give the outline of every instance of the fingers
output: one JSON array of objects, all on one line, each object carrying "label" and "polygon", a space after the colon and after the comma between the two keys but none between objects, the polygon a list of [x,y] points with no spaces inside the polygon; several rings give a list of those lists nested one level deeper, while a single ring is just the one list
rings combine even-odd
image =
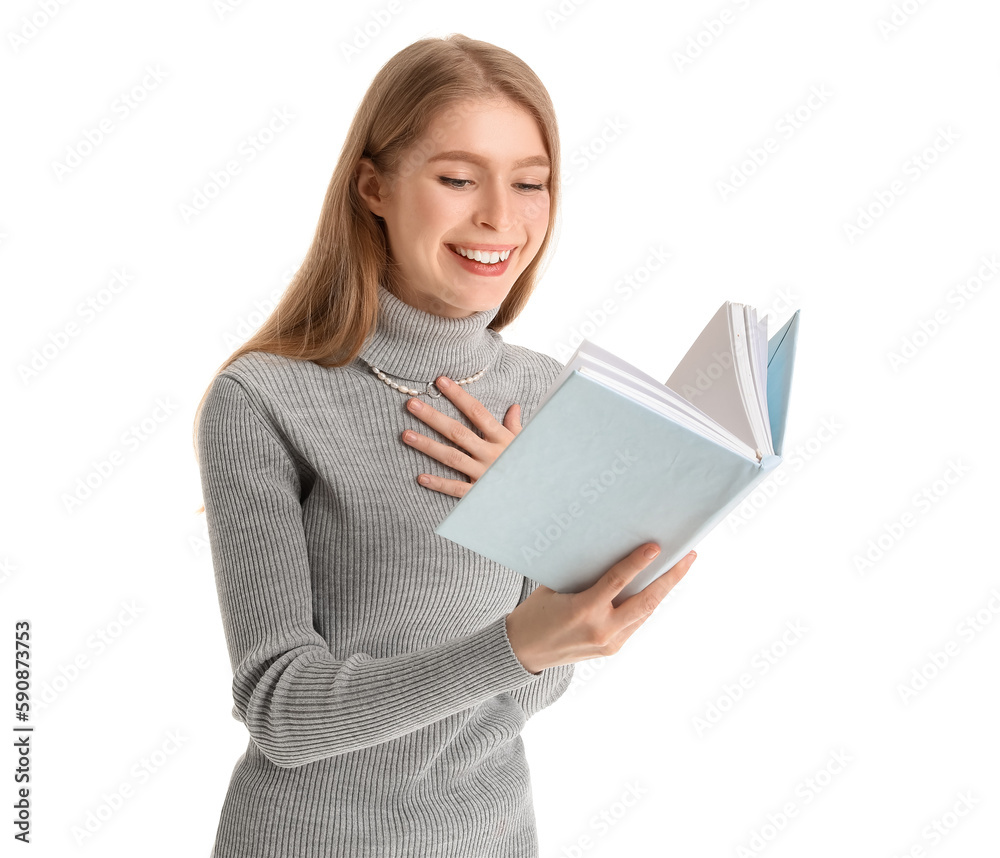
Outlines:
[{"label": "fingers", "polygon": [[644,589],[628,598],[616,608],[616,614],[620,612],[623,622],[630,625],[648,617],[673,588],[684,576],[690,568],[697,556],[696,552],[692,550],[666,572],[647,585]]},{"label": "fingers", "polygon": [[418,478],[418,483],[423,486],[429,489],[461,499],[468,491],[472,487],[472,483],[456,480],[444,478],[436,475],[426,474],[421,474]]},{"label": "fingers", "polygon": [[[460,385],[444,376],[439,376],[434,383],[454,405],[480,430],[487,441],[494,442],[505,439],[508,428],[498,422],[484,405]],[[437,411],[427,403],[422,403],[425,407],[413,412],[418,417],[450,440],[461,443],[468,440],[468,435],[475,435],[467,427]]]},{"label": "fingers", "polygon": [[607,646],[615,655],[623,647],[625,643],[652,614],[647,614],[635,622],[619,630],[618,634],[608,642]]},{"label": "fingers", "polygon": [[[614,610],[623,626],[628,626],[651,613],[659,603],[682,578],[694,561],[696,554],[692,551],[665,573],[646,586],[643,590],[626,599]],[[611,601],[643,570],[659,556],[659,546],[652,542],[641,545],[611,568],[590,588],[601,601]],[[652,557],[646,554],[651,549],[656,549]]]},{"label": "fingers", "polygon": [[503,424],[509,431],[516,436],[522,429],[520,421],[521,413],[519,404],[513,403],[508,410],[505,416]]},{"label": "fingers", "polygon": [[[485,471],[487,466],[481,463],[478,459],[470,457],[457,448],[433,440],[423,435],[407,430],[402,434],[402,440],[409,446],[426,454],[456,471],[463,473],[475,480],[479,479]],[[476,454],[477,447],[473,444],[465,448]],[[476,435],[476,442],[483,442]]]},{"label": "fingers", "polygon": [[639,546],[623,559],[612,566],[590,589],[603,601],[610,601],[620,593],[628,583],[654,559],[659,555],[659,546],[652,541]]},{"label": "fingers", "polygon": [[[443,414],[428,403],[414,397],[406,402],[407,410],[456,446],[441,443],[419,433],[407,430],[401,436],[404,443],[425,453],[438,461],[471,478],[473,482],[479,479],[497,456],[521,430],[519,405],[515,403],[508,409],[503,425],[499,424],[485,406],[454,382],[442,388],[451,400],[480,430],[480,434],[462,423]],[[442,486],[430,486],[446,493],[461,497],[469,487],[462,489],[456,483],[446,489]]]}]

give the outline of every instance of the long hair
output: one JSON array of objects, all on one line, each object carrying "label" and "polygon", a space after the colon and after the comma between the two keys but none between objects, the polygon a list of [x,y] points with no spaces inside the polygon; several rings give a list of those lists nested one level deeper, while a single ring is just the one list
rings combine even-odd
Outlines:
[{"label": "long hair", "polygon": [[[560,149],[555,111],[546,88],[524,60],[497,46],[456,33],[444,38],[426,37],[397,52],[377,73],[358,107],[327,189],[315,235],[303,261],[271,314],[256,332],[215,370],[212,378],[244,354],[257,350],[299,360],[310,360],[323,367],[343,366],[356,358],[377,322],[378,285],[393,282],[392,260],[384,221],[370,211],[356,188],[356,167],[363,156],[371,159],[381,176],[402,176],[425,156],[413,147],[424,137],[430,121],[464,100],[506,97],[535,118],[550,160],[549,213],[546,234],[534,258],[517,279],[488,327],[499,332],[519,315],[532,294],[555,229],[560,190]],[[193,443],[197,461],[197,429],[202,406],[211,387],[209,383],[195,412]]]}]

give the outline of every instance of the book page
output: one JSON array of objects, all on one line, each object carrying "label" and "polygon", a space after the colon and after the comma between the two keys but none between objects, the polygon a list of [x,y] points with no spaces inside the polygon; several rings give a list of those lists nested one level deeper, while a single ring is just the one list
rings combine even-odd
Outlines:
[{"label": "book page", "polygon": [[738,380],[730,329],[730,302],[726,302],[720,308],[692,345],[665,384],[731,432],[752,450],[759,449],[745,409]]},{"label": "book page", "polygon": [[745,412],[748,417],[756,443],[756,449],[763,455],[773,454],[769,429],[766,423],[766,365],[760,362],[761,344],[759,340],[760,330],[756,310],[748,305],[731,303],[731,328],[736,346],[734,353],[738,380]]},{"label": "book page", "polygon": [[752,351],[754,372],[754,382],[758,397],[759,408],[767,441],[767,452],[773,454],[774,450],[767,404],[767,316],[758,319],[756,333],[753,339],[756,348]]}]

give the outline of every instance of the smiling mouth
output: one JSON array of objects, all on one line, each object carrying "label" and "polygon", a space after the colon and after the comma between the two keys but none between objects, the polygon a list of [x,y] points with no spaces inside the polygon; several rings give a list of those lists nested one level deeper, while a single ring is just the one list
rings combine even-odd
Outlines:
[{"label": "smiling mouth", "polygon": [[455,245],[448,245],[449,249],[454,253],[467,259],[485,264],[498,264],[507,260],[516,247],[496,248],[470,249]]}]

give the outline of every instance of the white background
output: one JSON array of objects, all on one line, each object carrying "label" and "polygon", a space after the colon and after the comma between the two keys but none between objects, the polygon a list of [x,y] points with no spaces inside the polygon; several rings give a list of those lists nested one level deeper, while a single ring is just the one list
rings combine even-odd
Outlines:
[{"label": "white background", "polygon": [[[503,338],[567,359],[581,333],[663,380],[724,299],[771,311],[772,328],[802,309],[782,484],[705,538],[690,574],[616,656],[579,665],[576,685],[524,728],[543,856],[996,856],[1000,847],[1000,628],[1000,571],[996,558],[996,376],[998,121],[997,5],[985,0],[811,3],[778,0],[663,4],[618,1],[482,4],[404,0],[345,11],[330,2],[169,3],[69,2],[46,16],[42,3],[17,0],[0,15],[3,143],[0,208],[5,475],[0,546],[0,628],[11,643],[15,619],[31,620],[34,688],[33,855],[208,855],[230,773],[247,740],[231,713],[230,677],[191,441],[194,410],[214,371],[262,319],[256,309],[282,290],[311,240],[329,178],[356,106],[380,65],[415,38],[458,32],[505,46],[529,62],[550,90],[559,115],[566,181],[558,243],[535,297]],[[233,157],[242,169],[201,213],[186,219],[181,208]],[[293,117],[251,162],[238,153],[278,109]],[[64,498],[116,450],[122,458],[88,498],[69,509]],[[671,257],[626,300],[614,284],[639,272],[655,247]],[[104,119],[112,128],[72,170],[58,168]],[[2,776],[4,819],[11,819],[13,753]],[[343,49],[365,26],[379,31],[350,58]],[[11,666],[3,677],[4,719],[13,727]],[[99,810],[105,821],[79,844],[73,832]],[[861,569],[857,560],[881,537],[885,555]],[[747,158],[771,136],[778,146],[760,165]],[[85,319],[78,305],[104,296],[101,313]],[[121,96],[139,86],[142,99],[123,116]],[[109,291],[115,272],[126,272],[127,287]],[[878,209],[894,181],[903,192]],[[915,670],[931,676],[910,694]],[[77,334],[55,347],[70,321]]]}]

